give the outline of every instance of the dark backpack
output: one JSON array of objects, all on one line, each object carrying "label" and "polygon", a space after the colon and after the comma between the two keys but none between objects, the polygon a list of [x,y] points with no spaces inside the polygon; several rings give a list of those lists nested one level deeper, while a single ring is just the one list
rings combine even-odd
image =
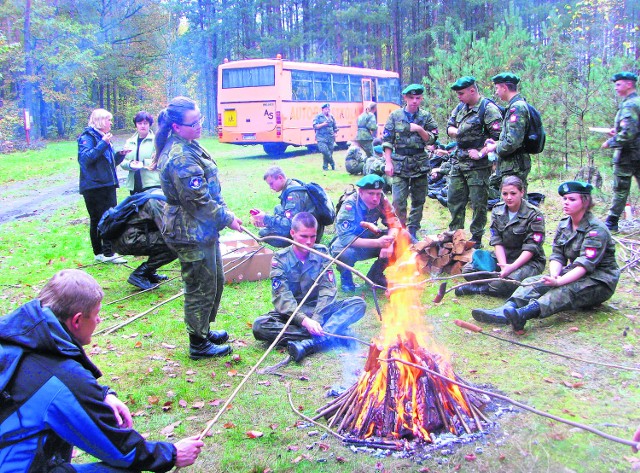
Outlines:
[{"label": "dark backpack", "polygon": [[305,183],[296,179],[291,179],[297,182],[300,186],[292,186],[284,191],[281,197],[281,202],[286,202],[288,196],[290,192],[299,191],[306,191],[310,198],[316,210],[314,214],[319,224],[324,226],[331,225],[334,223],[336,215],[336,210],[333,203],[322,187],[318,184],[313,182]]},{"label": "dark backpack", "polygon": [[138,212],[139,208],[151,198],[167,201],[166,197],[162,194],[155,194],[151,192],[144,192],[132,195],[126,198],[116,206],[105,211],[98,224],[98,231],[101,237],[106,240],[115,240],[123,233],[126,227],[126,223],[133,214]]},{"label": "dark backpack", "polygon": [[530,154],[540,154],[544,149],[546,138],[546,134],[542,122],[541,116],[537,109],[525,101],[529,112],[529,122],[524,140],[523,141],[523,147],[526,152]]},{"label": "dark backpack", "polygon": [[343,194],[340,196],[336,205],[336,214],[338,214],[345,200],[356,192],[356,187],[352,184],[350,184],[350,187],[346,188]]}]

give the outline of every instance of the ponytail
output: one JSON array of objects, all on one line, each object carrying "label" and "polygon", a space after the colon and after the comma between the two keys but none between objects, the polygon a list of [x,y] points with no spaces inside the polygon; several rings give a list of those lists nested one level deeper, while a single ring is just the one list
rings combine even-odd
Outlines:
[{"label": "ponytail", "polygon": [[161,155],[172,128],[173,124],[182,124],[184,116],[187,111],[196,109],[196,104],[192,99],[182,96],[177,96],[171,100],[166,108],[161,111],[158,117],[158,131],[156,134],[155,142],[156,154],[158,157]]}]

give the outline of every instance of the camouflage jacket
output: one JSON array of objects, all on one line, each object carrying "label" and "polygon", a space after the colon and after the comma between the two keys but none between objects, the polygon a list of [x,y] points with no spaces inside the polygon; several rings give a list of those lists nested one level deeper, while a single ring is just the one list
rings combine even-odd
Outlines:
[{"label": "camouflage jacket", "polygon": [[[335,119],[333,115],[325,116],[322,112],[314,118],[313,123],[317,143],[318,142],[323,142],[333,143],[335,140],[335,136],[338,131],[338,127]],[[317,129],[314,127],[317,125],[322,124],[328,122],[330,125]]]},{"label": "camouflage jacket", "polygon": [[499,139],[495,151],[499,158],[499,166],[502,173],[509,171],[516,165],[515,162],[519,160],[520,168],[525,169],[530,169],[531,165],[530,155],[523,149],[523,143],[529,124],[530,117],[528,107],[523,97],[517,93],[510,101],[506,110]]},{"label": "camouflage jacket", "polygon": [[612,137],[608,140],[609,147],[614,148],[619,155],[614,161],[617,164],[629,164],[633,161],[640,161],[640,98],[636,91],[625,98],[621,103],[615,118],[615,125],[616,135]]},{"label": "camouflage jacket", "polygon": [[611,290],[615,290],[620,274],[619,268],[615,258],[615,245],[609,232],[604,223],[593,216],[591,212],[587,212],[574,232],[571,219],[568,215],[560,221],[554,238],[552,254],[549,260],[560,262],[564,267],[561,274],[565,274],[576,266],[581,266],[586,269],[588,276],[607,285]]},{"label": "camouflage jacket", "polygon": [[367,158],[365,151],[359,147],[353,146],[349,148],[345,157],[345,168],[349,174],[362,174],[365,162]]},{"label": "camouflage jacket", "polygon": [[195,140],[189,142],[172,133],[168,139],[159,159],[159,166],[161,174],[161,187],[167,199],[161,231],[168,243],[190,244],[209,243],[217,240],[220,230],[232,223],[235,215],[228,210],[222,198],[217,166],[209,154]]},{"label": "camouflage jacket", "polygon": [[[467,170],[483,168],[488,168],[490,164],[487,157],[476,160],[471,159],[468,154],[468,149],[482,149],[487,138],[498,140],[502,126],[502,115],[498,106],[483,97],[472,107],[461,103],[453,110],[446,127],[452,126],[458,129],[458,135],[456,139],[457,147],[451,158],[452,164],[459,166],[461,170]],[[479,113],[483,101],[485,101],[485,110],[482,122]]]},{"label": "camouflage jacket", "polygon": [[165,202],[159,199],[149,198],[127,221],[127,225],[125,230],[117,239],[114,243],[116,247],[126,247],[137,246],[143,248],[164,243],[164,240],[159,230],[162,226],[165,204]]},{"label": "camouflage jacket", "polygon": [[507,260],[507,263],[513,263],[524,250],[533,253],[532,261],[540,261],[544,267],[546,260],[543,246],[545,235],[545,224],[544,217],[538,208],[523,200],[521,206],[513,220],[509,220],[508,208],[504,202],[495,205],[492,211],[490,246],[500,245],[504,247]]},{"label": "camouflage jacket", "polygon": [[293,191],[287,193],[286,190],[290,188],[300,186],[298,182],[291,179],[287,179],[285,186],[280,196],[280,205],[276,206],[274,210],[274,216],[265,215],[264,220],[264,224],[269,233],[273,233],[288,237],[290,236],[291,222],[292,218],[297,214],[301,212],[308,212],[314,214],[316,209],[311,199],[305,190]]},{"label": "camouflage jacket", "polygon": [[358,117],[357,122],[357,130],[355,140],[373,140],[377,132],[377,122],[376,117],[373,113],[365,111]]},{"label": "camouflage jacket", "polygon": [[[328,263],[327,259],[309,252],[307,259],[303,262],[299,260],[292,246],[275,253],[270,274],[272,285],[272,300],[275,310],[279,313],[289,317],[312,286],[320,273]],[[320,323],[324,322],[318,318],[314,317],[321,309],[335,301],[337,292],[333,270],[329,268],[320,279],[317,286],[313,290],[304,305],[292,321],[299,326],[307,315]],[[322,245],[314,245],[314,249],[328,255],[328,249]]]},{"label": "camouflage jacket", "polygon": [[[438,127],[430,112],[420,109],[413,115],[407,112],[405,107],[394,111],[390,114],[383,131],[383,147],[389,147],[393,150],[392,159],[394,167],[394,176],[405,177],[415,177],[426,174],[430,171],[429,160],[425,150],[426,145],[435,143],[438,136]],[[429,138],[426,142],[419,133],[410,131],[411,122],[419,125],[429,134]]]},{"label": "camouflage jacket", "polygon": [[[336,241],[332,246],[332,251],[339,251],[346,246],[357,236],[363,231],[360,222],[369,222],[377,224],[380,219],[387,228],[401,228],[400,220],[395,216],[391,205],[383,194],[380,204],[373,209],[368,209],[361,200],[357,191],[345,199],[336,219],[335,227],[336,231]],[[367,231],[359,237],[364,238],[374,239],[380,236],[368,231]]]}]

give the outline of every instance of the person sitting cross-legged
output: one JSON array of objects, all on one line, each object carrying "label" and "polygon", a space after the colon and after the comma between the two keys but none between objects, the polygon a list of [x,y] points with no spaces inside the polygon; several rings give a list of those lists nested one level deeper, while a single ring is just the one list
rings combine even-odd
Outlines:
[{"label": "person sitting cross-legged", "polygon": [[[364,300],[359,297],[351,297],[341,300],[336,299],[337,292],[333,270],[329,269],[320,278],[316,287],[311,290],[310,296],[295,316],[278,344],[287,347],[288,352],[295,361],[301,361],[306,355],[329,348],[335,342],[344,341],[324,334],[348,335],[352,332],[348,328],[364,316],[366,308]],[[255,339],[269,343],[273,342],[325,267],[329,264],[328,260],[304,248],[293,245],[275,253],[270,276],[272,283],[272,299],[275,310],[257,318],[253,324],[253,332]],[[300,212],[292,220],[291,235],[294,242],[313,248],[321,253],[328,254],[327,247],[320,245],[314,245],[318,223],[312,213]]]}]

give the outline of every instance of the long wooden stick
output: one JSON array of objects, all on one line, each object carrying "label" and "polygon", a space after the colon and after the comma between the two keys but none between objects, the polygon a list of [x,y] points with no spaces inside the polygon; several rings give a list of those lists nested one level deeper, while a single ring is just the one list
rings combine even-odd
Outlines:
[{"label": "long wooden stick", "polygon": [[332,435],[341,440],[345,442],[345,438],[324,425],[319,423],[303,414],[295,408],[292,400],[291,391],[291,386],[289,382],[286,385],[289,403],[293,411],[298,415],[308,422],[321,428],[325,430]]}]

